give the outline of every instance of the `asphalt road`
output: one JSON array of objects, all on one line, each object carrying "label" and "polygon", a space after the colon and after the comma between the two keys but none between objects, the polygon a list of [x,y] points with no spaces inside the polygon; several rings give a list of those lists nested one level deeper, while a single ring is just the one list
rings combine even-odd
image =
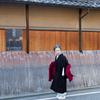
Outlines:
[{"label": "asphalt road", "polygon": [[[66,99],[63,100],[100,100],[100,88],[95,88],[97,89],[91,89],[76,91],[72,91],[67,93],[67,95]],[[50,94],[48,95],[35,96],[31,97],[22,98],[8,99],[11,100],[59,100],[56,98],[56,94]]]}]

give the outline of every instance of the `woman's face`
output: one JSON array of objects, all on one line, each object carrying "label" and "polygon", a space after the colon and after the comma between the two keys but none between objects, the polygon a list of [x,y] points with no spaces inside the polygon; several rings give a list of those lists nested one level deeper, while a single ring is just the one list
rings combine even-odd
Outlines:
[{"label": "woman's face", "polygon": [[55,50],[55,54],[58,55],[62,54],[61,53],[61,52],[60,48],[56,48]]}]

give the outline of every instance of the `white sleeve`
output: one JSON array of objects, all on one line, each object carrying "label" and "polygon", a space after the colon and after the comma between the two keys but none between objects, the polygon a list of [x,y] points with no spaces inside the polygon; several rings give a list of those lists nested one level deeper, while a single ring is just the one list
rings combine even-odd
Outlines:
[{"label": "white sleeve", "polygon": [[62,72],[62,76],[64,76],[64,68],[63,66]]}]

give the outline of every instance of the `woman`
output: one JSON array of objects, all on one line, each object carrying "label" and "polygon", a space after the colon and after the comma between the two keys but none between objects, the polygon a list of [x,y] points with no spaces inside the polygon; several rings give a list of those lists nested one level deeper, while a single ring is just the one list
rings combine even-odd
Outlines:
[{"label": "woman", "polygon": [[66,69],[66,68],[68,65],[69,64],[68,61],[65,56],[61,53],[61,49],[60,45],[55,45],[54,47],[54,51],[56,56],[55,57],[55,72],[52,83],[50,89],[51,89],[56,92],[57,92],[57,98],[60,99],[65,99],[66,97],[66,79],[67,77],[65,73]]}]

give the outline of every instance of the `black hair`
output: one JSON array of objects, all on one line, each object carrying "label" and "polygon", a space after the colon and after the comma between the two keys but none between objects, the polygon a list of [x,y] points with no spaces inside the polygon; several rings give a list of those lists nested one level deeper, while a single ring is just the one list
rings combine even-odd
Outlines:
[{"label": "black hair", "polygon": [[61,46],[59,45],[55,45],[54,48],[54,52],[56,48],[60,48],[61,51]]}]

